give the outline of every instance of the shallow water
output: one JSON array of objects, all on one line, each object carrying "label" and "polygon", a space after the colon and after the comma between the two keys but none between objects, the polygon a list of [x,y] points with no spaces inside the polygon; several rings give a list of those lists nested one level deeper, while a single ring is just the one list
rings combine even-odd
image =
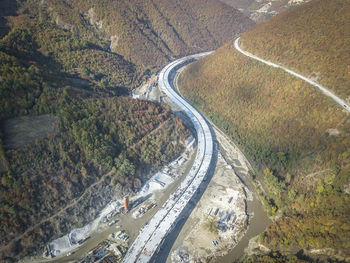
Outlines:
[{"label": "shallow water", "polygon": [[244,253],[244,250],[248,245],[249,240],[265,230],[265,229],[271,222],[266,213],[263,209],[260,201],[255,195],[253,201],[248,201],[248,214],[254,213],[254,216],[250,220],[250,224],[246,234],[244,236],[240,241],[234,248],[229,251],[227,255],[221,257],[217,257],[213,262],[218,263],[231,263],[236,260],[242,257]]}]

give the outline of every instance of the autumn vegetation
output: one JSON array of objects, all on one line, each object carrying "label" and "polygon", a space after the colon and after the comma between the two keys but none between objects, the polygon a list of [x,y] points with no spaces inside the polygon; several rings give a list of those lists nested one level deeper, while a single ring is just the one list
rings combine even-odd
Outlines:
[{"label": "autumn vegetation", "polygon": [[[6,157],[9,164],[9,172],[1,176],[0,194],[1,244],[6,244],[20,235],[30,227],[38,222],[55,214],[60,210],[82,195],[89,186],[102,179],[106,184],[128,190],[137,190],[145,179],[145,171],[156,168],[175,157],[183,149],[180,141],[188,132],[180,121],[175,119],[169,108],[164,108],[158,104],[142,101],[133,101],[128,98],[104,98],[72,101],[68,106],[62,108],[58,114],[60,120],[58,133],[26,147],[6,151]],[[32,249],[36,246],[42,246],[39,241],[47,241],[54,236],[64,233],[64,225],[71,225],[66,222],[62,224],[56,222],[58,229],[52,227],[40,230],[42,226],[37,226],[36,237],[30,236],[31,243],[26,239],[16,245],[17,252],[24,256],[27,249]],[[92,219],[88,216],[78,224],[86,223]],[[46,237],[49,228],[52,235]]]},{"label": "autumn vegetation", "polygon": [[[217,48],[247,28],[255,24],[237,10],[218,1],[212,0],[192,0],[188,1],[176,0],[169,1],[157,0],[142,0],[120,1],[105,0],[97,2],[92,0],[82,0],[76,1],[66,0],[67,5],[75,10],[80,10],[81,14],[90,10],[90,14],[94,14],[94,20],[102,24],[100,31],[111,37],[115,36],[116,44],[110,49],[142,68],[149,67],[159,67],[172,58]],[[69,19],[67,12],[62,18],[64,20]],[[65,6],[59,5],[63,10]]]},{"label": "autumn vegetation", "polygon": [[[216,124],[237,143],[254,166],[253,181],[261,181],[261,187],[256,184],[259,193],[264,204],[274,221],[260,236],[259,241],[273,250],[295,254],[301,249],[327,249],[326,257],[332,258],[335,254],[345,257],[349,257],[350,239],[350,197],[349,193],[350,173],[350,138],[349,134],[350,126],[349,114],[337,104],[310,85],[278,69],[270,67],[241,55],[233,46],[232,41],[211,55],[187,67],[179,80],[181,91],[193,104]],[[251,44],[263,39],[259,35],[265,26],[261,25],[250,33],[242,36],[244,46],[252,52],[255,46]],[[279,256],[271,256],[251,258],[246,262],[297,262],[291,257]],[[304,7],[318,14],[320,9],[330,8],[340,1],[325,2],[315,1]],[[280,38],[289,42],[288,38],[265,37],[265,46],[261,45],[256,49],[274,53],[272,43],[279,45]],[[305,14],[302,7],[270,21],[280,21],[292,14],[300,21]],[[310,23],[303,24],[305,33],[310,29],[305,25],[327,24],[330,17],[325,15],[322,19],[310,18]],[[294,61],[295,65],[306,65],[309,61],[302,59],[297,49],[292,51],[300,58]],[[298,35],[298,31],[294,31],[286,24],[289,35]],[[343,61],[337,65],[340,73],[346,66]],[[309,63],[309,68],[322,66],[322,63]],[[286,23],[281,22],[278,27],[281,31]],[[348,86],[339,84],[340,91]],[[337,30],[344,30],[339,22]],[[304,36],[301,42],[311,38]],[[290,52],[287,46],[283,51]],[[272,31],[278,32],[275,27]],[[330,56],[337,55],[326,53]],[[314,2],[315,8],[311,8]]]},{"label": "autumn vegetation", "polygon": [[[281,254],[281,253],[275,251],[265,255],[253,255],[249,257],[244,257],[241,261],[241,262],[248,263],[302,263],[313,262],[311,258],[305,257],[304,255],[292,256],[286,256]],[[334,261],[328,261],[330,263]],[[303,257],[302,259],[300,258]]]},{"label": "autumn vegetation", "polygon": [[[124,96],[167,62],[178,56],[216,48],[254,23],[235,10],[215,0],[187,1],[119,1],[103,0],[99,1],[41,0],[14,1],[3,0],[0,14],[0,178],[0,262],[14,262],[23,257],[37,253],[50,241],[67,233],[73,228],[82,226],[96,217],[101,209],[116,195],[120,196],[138,190],[149,174],[174,158],[182,151],[184,142],[189,132],[167,106],[156,103],[130,99]],[[21,121],[16,117],[45,115],[58,122],[54,132],[17,148],[5,143],[9,132],[5,130],[7,120]]]},{"label": "autumn vegetation", "polygon": [[318,82],[331,90],[336,94],[345,99],[350,96],[350,53],[350,25],[348,22],[350,19],[350,5],[348,1],[337,0],[333,1],[319,0],[314,0],[305,4],[300,8],[293,9],[274,17],[262,24],[258,25],[244,34],[240,41],[243,48],[258,56],[286,66],[306,76],[311,76]]}]

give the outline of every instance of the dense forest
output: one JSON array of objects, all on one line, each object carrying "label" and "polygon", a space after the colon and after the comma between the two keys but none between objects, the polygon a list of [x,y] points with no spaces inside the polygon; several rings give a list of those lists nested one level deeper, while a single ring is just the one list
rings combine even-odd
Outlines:
[{"label": "dense forest", "polygon": [[[57,5],[54,9],[63,21],[69,21],[71,15],[65,12],[68,6],[85,13],[90,21],[98,28],[98,32],[106,34],[111,40],[110,47],[112,51],[117,53],[141,68],[159,66],[172,59],[172,58],[217,48],[238,34],[254,24],[251,20],[235,9],[215,0],[192,0],[188,1],[178,0],[167,1],[161,0],[148,0],[142,1],[136,0],[122,1],[102,0],[104,1],[82,0],[76,1],[65,0],[66,6]],[[48,5],[56,1],[47,1]]]},{"label": "dense forest", "polygon": [[[100,99],[74,100],[67,106],[61,108],[59,114],[58,132],[32,144],[18,149],[10,149],[5,152],[8,164],[8,173],[1,176],[0,194],[1,244],[10,244],[11,253],[16,253],[21,256],[25,255],[27,251],[43,245],[53,237],[69,231],[72,223],[64,217],[55,216],[59,214],[69,213],[72,221],[78,221],[79,226],[85,224],[95,216],[98,211],[93,207],[87,208],[89,214],[81,218],[84,206],[80,206],[76,211],[68,211],[67,207],[78,200],[96,183],[104,185],[111,194],[104,193],[100,196],[110,198],[113,193],[110,187],[120,190],[119,196],[129,191],[139,189],[145,178],[145,172],[151,168],[155,169],[166,162],[176,157],[182,149],[182,139],[189,134],[180,121],[173,116],[169,109],[154,103],[142,101],[133,101],[127,98],[103,98]],[[23,238],[22,233],[29,231],[34,233]],[[105,203],[109,201],[101,198],[100,202]]]},{"label": "dense forest", "polygon": [[13,262],[25,256],[37,253],[51,240],[65,234],[73,228],[82,226],[97,216],[102,207],[112,198],[139,189],[151,172],[168,162],[181,152],[185,139],[190,133],[167,106],[152,102],[133,100],[124,96],[168,61],[180,55],[216,48],[254,23],[235,10],[215,0],[187,1],[65,1],[37,0],[17,1],[3,0],[0,5],[6,7],[0,11],[0,166],[0,257],[2,262]]},{"label": "dense forest", "polygon": [[145,1],[134,0],[130,1],[117,1],[107,0],[91,1],[81,0],[77,1],[65,0],[56,1],[50,0],[26,0],[16,12],[20,14],[15,17],[9,17],[10,22],[19,28],[29,25],[35,34],[42,54],[49,55],[59,61],[66,70],[74,70],[92,77],[98,86],[103,86],[103,82],[118,86],[134,84],[138,82],[171,59],[183,55],[217,48],[224,43],[254,24],[252,21],[235,9],[215,0],[185,1],[153,1],[149,0]]},{"label": "dense forest", "polygon": [[[350,121],[348,113],[337,104],[310,85],[278,69],[272,68],[243,56],[234,49],[233,42],[229,42],[210,56],[189,66],[180,77],[180,88],[184,95],[213,121],[239,145],[253,165],[255,172],[251,174],[253,181],[259,181],[256,186],[263,202],[274,222],[259,236],[259,242],[273,250],[296,255],[299,250],[316,251],[331,258],[336,255],[340,258],[349,256],[350,238],[350,151]],[[248,262],[283,262],[284,256],[275,257],[267,255]],[[254,34],[243,35],[245,45],[259,36],[258,31]],[[303,6],[294,10],[294,14],[304,15]],[[327,19],[314,19],[313,24],[319,22],[327,25]],[[327,3],[332,7],[336,1],[322,3],[322,8],[326,9]],[[318,14],[319,1],[315,1],[314,13]],[[342,64],[338,64],[340,71],[344,69]],[[277,19],[288,18],[288,14]],[[343,23],[337,23],[340,28]],[[281,22],[279,27],[284,27]]]},{"label": "dense forest", "polygon": [[[253,25],[251,21],[234,9],[214,0],[196,1],[191,4],[180,1],[112,1],[108,0],[94,1],[64,1],[36,0],[18,1],[17,5],[8,0],[4,0],[4,5],[8,10],[1,14],[8,17],[2,23],[2,34],[5,34],[7,24],[9,33],[1,39],[0,49],[2,85],[1,94],[1,118],[8,117],[9,112],[25,113],[27,107],[32,107],[40,95],[52,86],[76,86],[80,88],[107,93],[109,95],[118,95],[125,94],[153,71],[174,57],[190,53],[216,48],[245,29]],[[41,84],[45,80],[51,84],[45,86]],[[26,90],[27,85],[31,88]]]},{"label": "dense forest", "polygon": [[240,42],[244,49],[258,56],[289,67],[297,72],[314,78],[315,80],[345,99],[349,98],[350,92],[349,85],[350,87],[350,30],[350,6],[349,1],[337,0],[333,1],[319,0],[314,0],[302,6],[302,8],[293,9],[280,16],[276,16],[265,23],[258,25],[253,29],[243,35]]}]

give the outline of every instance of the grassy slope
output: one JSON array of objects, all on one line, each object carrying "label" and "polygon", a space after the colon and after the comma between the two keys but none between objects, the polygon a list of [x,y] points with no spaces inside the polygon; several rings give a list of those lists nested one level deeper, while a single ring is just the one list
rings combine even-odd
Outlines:
[{"label": "grassy slope", "polygon": [[[261,242],[275,250],[296,251],[301,248],[332,248],[344,255],[348,255],[350,243],[350,222],[349,195],[345,193],[344,185],[350,184],[350,160],[349,156],[350,136],[350,120],[348,114],[332,101],[312,87],[280,70],[266,66],[243,56],[235,50],[232,43],[228,43],[210,56],[189,66],[180,77],[180,85],[183,93],[202,111],[238,143],[255,166],[258,179],[262,181],[265,193],[260,189],[265,204],[271,215],[276,214],[275,222],[261,236]],[[334,137],[329,129],[336,129],[340,133]]]},{"label": "grassy slope", "polygon": [[341,0],[330,1],[324,0],[314,0],[298,8],[291,10],[264,23],[257,26],[243,35],[241,42],[244,49],[264,58],[287,66],[307,76],[312,74],[319,77],[318,81],[325,86],[343,98],[349,98],[350,94],[350,25],[350,2]]}]

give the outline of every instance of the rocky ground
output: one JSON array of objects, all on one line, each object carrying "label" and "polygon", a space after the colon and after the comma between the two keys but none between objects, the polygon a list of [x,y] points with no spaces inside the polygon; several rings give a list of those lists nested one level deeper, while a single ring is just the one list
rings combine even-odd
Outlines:
[{"label": "rocky ground", "polygon": [[223,0],[221,1],[236,8],[245,14],[251,19],[257,23],[260,23],[264,21],[277,14],[287,10],[293,7],[304,3],[310,0]]}]

